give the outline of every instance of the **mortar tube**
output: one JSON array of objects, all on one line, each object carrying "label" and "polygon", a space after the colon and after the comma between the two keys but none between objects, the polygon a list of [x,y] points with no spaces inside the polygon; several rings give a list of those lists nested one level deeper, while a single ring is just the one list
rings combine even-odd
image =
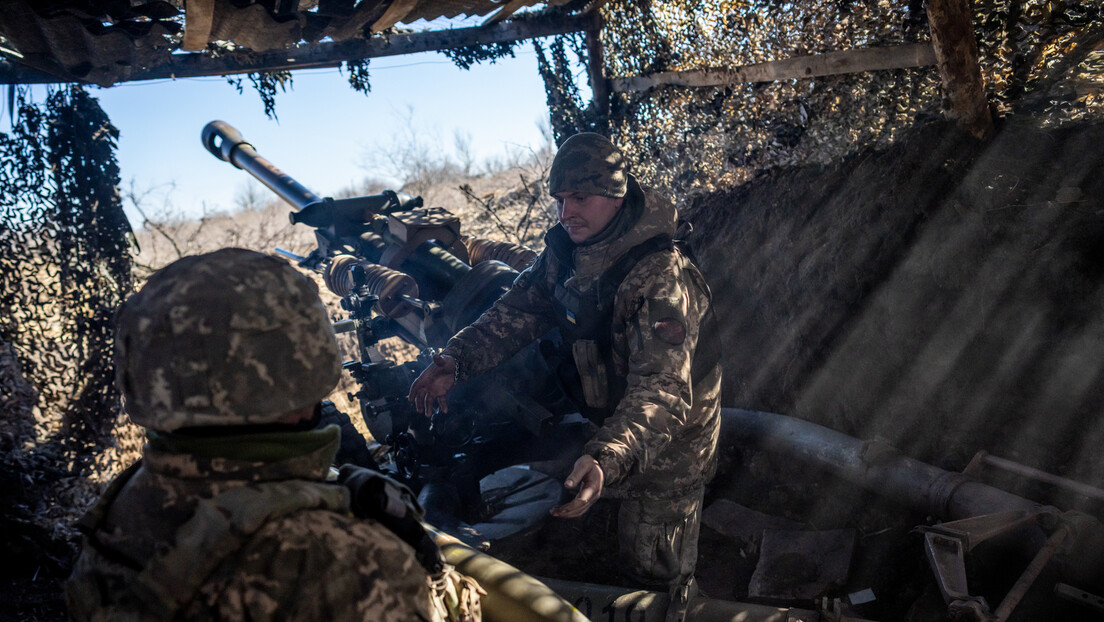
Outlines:
[{"label": "mortar tube", "polygon": [[[574,605],[592,620],[631,620],[635,622],[663,622],[666,618],[668,605],[670,598],[668,594],[620,587],[545,578],[538,579]],[[794,608],[783,608],[715,599],[698,596],[689,600],[686,618],[687,622],[815,622],[821,619],[817,611]]]},{"label": "mortar tube", "polygon": [[579,611],[546,585],[518,569],[487,554],[474,550],[453,537],[426,525],[427,531],[433,536],[446,562],[454,567],[461,573],[476,580],[486,593],[482,598],[482,610],[484,619],[488,622],[588,622]]}]

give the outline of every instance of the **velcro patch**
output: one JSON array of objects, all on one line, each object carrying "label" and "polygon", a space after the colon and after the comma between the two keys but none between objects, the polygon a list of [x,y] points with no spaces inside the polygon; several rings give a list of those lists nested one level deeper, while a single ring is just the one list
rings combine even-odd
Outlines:
[{"label": "velcro patch", "polygon": [[653,325],[653,332],[660,340],[671,345],[680,345],[685,341],[686,335],[686,330],[682,321],[674,318],[667,318],[656,321]]}]

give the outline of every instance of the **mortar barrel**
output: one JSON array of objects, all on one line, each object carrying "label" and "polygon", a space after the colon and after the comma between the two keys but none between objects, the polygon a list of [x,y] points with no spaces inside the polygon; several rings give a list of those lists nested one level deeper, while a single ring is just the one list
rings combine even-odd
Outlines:
[{"label": "mortar barrel", "polygon": [[252,145],[247,142],[236,128],[221,120],[215,120],[207,124],[202,130],[201,137],[204,147],[217,158],[246,171],[296,209],[301,209],[312,203],[322,201],[322,197],[317,195],[266,159],[259,155]]}]

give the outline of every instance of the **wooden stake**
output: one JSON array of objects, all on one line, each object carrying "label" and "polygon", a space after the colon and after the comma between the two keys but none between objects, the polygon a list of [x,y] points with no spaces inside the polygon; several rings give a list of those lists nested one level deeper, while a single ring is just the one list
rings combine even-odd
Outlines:
[{"label": "wooden stake", "polygon": [[944,90],[946,114],[962,128],[980,139],[992,134],[993,124],[978,61],[979,56],[976,38],[972,25],[971,12],[969,0],[927,0],[926,5],[933,46]]},{"label": "wooden stake", "polygon": [[610,106],[610,90],[609,81],[604,74],[604,63],[603,48],[600,36],[603,24],[598,13],[594,13],[598,18],[597,28],[589,29],[585,32],[588,57],[588,69],[592,92],[592,100],[596,110],[604,117],[608,117]]}]

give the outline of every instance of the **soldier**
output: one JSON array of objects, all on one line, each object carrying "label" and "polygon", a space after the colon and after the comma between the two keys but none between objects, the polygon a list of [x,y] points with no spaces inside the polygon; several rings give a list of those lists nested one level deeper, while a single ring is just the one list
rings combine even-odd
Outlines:
[{"label": "soldier", "polygon": [[556,517],[581,517],[604,492],[622,499],[619,514],[619,553],[627,578],[647,588],[669,588],[684,601],[693,575],[704,486],[713,474],[719,430],[720,366],[717,345],[706,333],[711,322],[709,289],[697,267],[672,241],[678,227],[674,205],[642,187],[628,171],[624,156],[609,140],[595,133],[582,133],[567,139],[557,152],[549,175],[549,189],[557,204],[559,223],[545,234],[546,248],[491,309],[455,336],[413,384],[408,398],[428,417],[434,409],[448,410],[446,395],[455,383],[489,370],[535,339],[558,326],[568,367],[568,392],[581,410],[600,426],[566,479],[567,489],[579,489],[576,498],[552,511]]},{"label": "soldier", "polygon": [[[86,537],[65,593],[74,620],[435,620],[427,583],[426,558],[377,521],[354,517],[359,487],[325,482],[340,441],[337,426],[317,427],[320,400],[337,384],[341,370],[335,337],[314,283],[280,259],[239,248],[181,259],[158,272],[120,308],[117,318],[116,378],[132,421],[148,429],[142,459],[116,479],[80,526]],[[363,484],[368,474],[344,469],[351,484]]]}]

